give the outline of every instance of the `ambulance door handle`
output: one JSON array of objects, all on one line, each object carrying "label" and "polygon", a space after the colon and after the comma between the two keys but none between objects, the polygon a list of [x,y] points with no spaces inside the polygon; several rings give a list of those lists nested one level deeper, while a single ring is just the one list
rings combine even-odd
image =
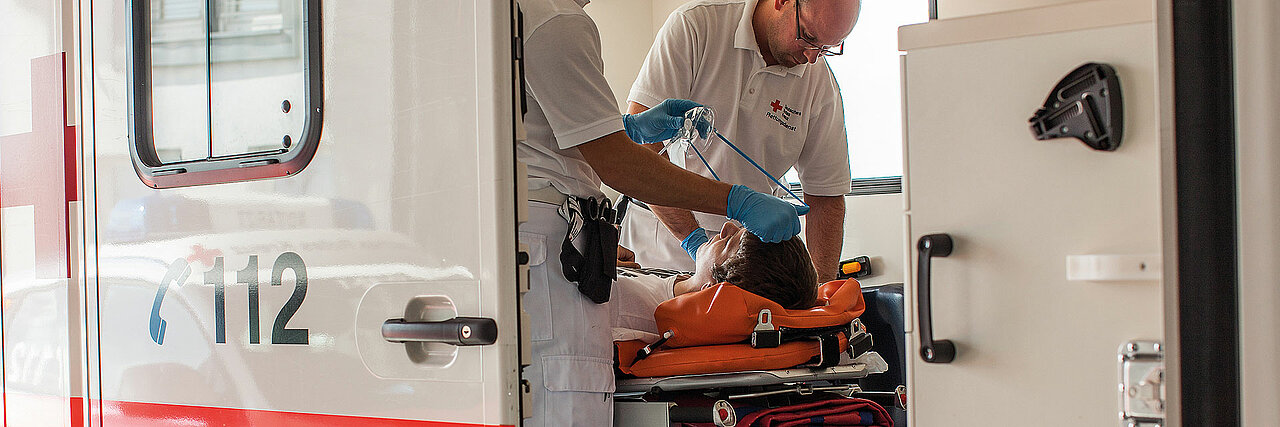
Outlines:
[{"label": "ambulance door handle", "polygon": [[920,355],[925,362],[934,363],[950,363],[955,357],[955,345],[949,340],[934,340],[932,330],[930,292],[931,285],[930,270],[932,257],[946,257],[950,255],[953,246],[951,237],[947,234],[933,234],[922,236],[918,241],[918,273],[917,277],[918,327],[920,331]]},{"label": "ambulance door handle", "polygon": [[402,319],[390,319],[384,322],[381,329],[382,335],[386,341],[398,343],[413,342],[429,342],[444,343],[457,346],[492,345],[496,340],[498,331],[496,323],[493,319],[473,317],[457,317],[442,321],[406,321]]}]

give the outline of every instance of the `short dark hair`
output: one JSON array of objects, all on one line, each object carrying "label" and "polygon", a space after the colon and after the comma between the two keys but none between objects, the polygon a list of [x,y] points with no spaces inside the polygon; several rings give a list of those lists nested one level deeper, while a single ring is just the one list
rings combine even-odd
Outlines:
[{"label": "short dark hair", "polygon": [[788,309],[809,309],[817,303],[817,274],[803,241],[797,236],[778,243],[766,243],[748,231],[743,237],[738,252],[712,270],[712,278],[717,283],[726,282],[765,298],[769,299]]}]

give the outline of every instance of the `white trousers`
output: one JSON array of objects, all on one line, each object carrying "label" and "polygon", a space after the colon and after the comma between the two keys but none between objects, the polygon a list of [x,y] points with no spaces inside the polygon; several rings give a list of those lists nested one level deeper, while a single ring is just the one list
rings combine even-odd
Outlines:
[{"label": "white trousers", "polygon": [[[522,375],[532,388],[532,417],[524,420],[524,427],[559,427],[564,426],[609,427],[613,421],[614,370],[609,310],[608,304],[595,304],[580,294],[575,283],[564,278],[560,260],[561,245],[568,229],[567,223],[556,213],[557,205],[531,200],[528,222],[520,226],[520,241],[530,248],[530,291],[522,298],[522,306],[529,316],[533,359]],[[580,235],[575,244],[581,251],[584,239]]]}]

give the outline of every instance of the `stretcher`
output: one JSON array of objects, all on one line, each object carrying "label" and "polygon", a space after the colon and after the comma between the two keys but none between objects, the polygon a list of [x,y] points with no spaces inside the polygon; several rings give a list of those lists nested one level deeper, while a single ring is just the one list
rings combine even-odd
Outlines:
[{"label": "stretcher", "polygon": [[[744,407],[771,407],[797,404],[821,407],[820,396],[838,400],[865,394],[856,382],[870,375],[887,372],[890,364],[872,349],[872,338],[858,318],[866,309],[859,283],[851,279],[829,282],[819,287],[817,307],[806,310],[790,310],[727,283],[664,301],[654,313],[663,338],[653,344],[633,341],[617,342],[619,373],[615,395],[615,426],[664,426],[680,423],[720,426],[735,426]],[[882,425],[893,424],[877,404],[865,403],[877,421]]]}]

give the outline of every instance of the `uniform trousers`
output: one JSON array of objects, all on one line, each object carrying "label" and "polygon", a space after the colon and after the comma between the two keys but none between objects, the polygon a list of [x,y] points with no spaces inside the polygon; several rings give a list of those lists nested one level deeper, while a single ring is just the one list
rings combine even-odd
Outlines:
[{"label": "uniform trousers", "polygon": [[[529,221],[520,226],[519,240],[530,249],[530,290],[523,296],[522,306],[529,317],[533,358],[522,376],[530,383],[532,394],[531,416],[523,425],[538,427],[585,426],[590,427],[611,426],[613,421],[614,372],[609,310],[607,304],[595,304],[579,293],[577,285],[564,277],[560,259],[561,245],[568,229],[567,222],[556,213],[558,205],[530,200]],[[574,243],[581,252],[584,238],[580,235]]]}]

